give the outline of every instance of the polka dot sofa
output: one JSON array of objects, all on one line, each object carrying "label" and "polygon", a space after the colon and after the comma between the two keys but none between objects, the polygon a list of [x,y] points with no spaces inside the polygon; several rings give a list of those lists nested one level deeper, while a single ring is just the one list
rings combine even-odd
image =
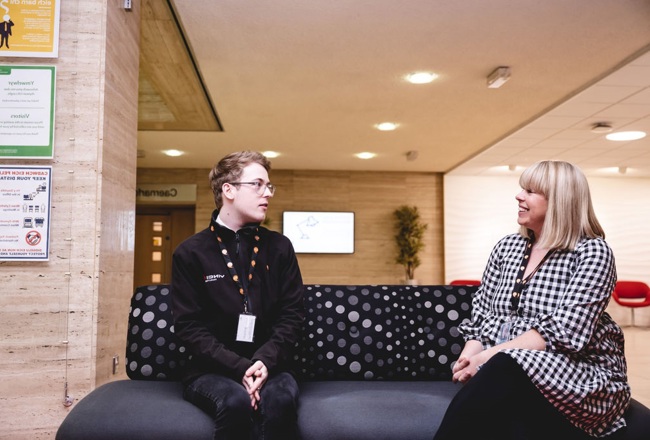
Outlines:
[{"label": "polka dot sofa", "polygon": [[[305,291],[306,316],[301,348],[295,359],[301,390],[298,420],[302,440],[394,440],[432,439],[449,402],[461,385],[452,383],[450,370],[463,345],[456,326],[470,315],[471,298],[477,286],[327,285],[307,285]],[[171,324],[170,290],[168,285],[154,285],[137,288],[132,298],[127,338],[126,367],[129,379],[113,381],[98,387],[74,405],[57,431],[56,440],[178,440],[211,440],[214,424],[208,416],[182,398],[182,387],[178,381],[179,371],[187,356],[184,348],[175,338]],[[628,440],[647,440],[650,436],[650,410],[634,400],[627,414],[629,427],[624,438]]]}]

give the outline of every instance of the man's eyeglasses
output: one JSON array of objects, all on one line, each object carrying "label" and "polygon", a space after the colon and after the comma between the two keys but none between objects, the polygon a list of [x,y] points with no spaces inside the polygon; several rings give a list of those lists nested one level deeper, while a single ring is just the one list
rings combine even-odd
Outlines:
[{"label": "man's eyeglasses", "polygon": [[263,195],[267,188],[272,196],[275,194],[276,186],[270,183],[266,183],[266,184],[261,181],[252,181],[250,182],[228,182],[232,185],[251,185],[255,191],[259,195]]}]

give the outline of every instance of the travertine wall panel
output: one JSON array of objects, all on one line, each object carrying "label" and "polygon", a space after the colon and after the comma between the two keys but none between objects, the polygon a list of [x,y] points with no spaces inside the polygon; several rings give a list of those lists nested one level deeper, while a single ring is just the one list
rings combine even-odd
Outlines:
[{"label": "travertine wall panel", "polygon": [[[134,241],[136,163],[137,149],[137,100],[139,61],[139,16],[130,14],[118,7],[108,7],[107,12],[106,41],[106,57],[104,65],[104,93],[100,96],[104,104],[99,108],[103,111],[101,147],[101,205],[100,218],[102,239],[98,243],[98,271],[99,281],[97,324],[97,348],[95,357],[96,381],[98,385],[114,379],[126,377],[124,366],[125,339],[132,284]],[[119,357],[120,363],[117,374],[113,373],[113,356]]]},{"label": "travertine wall panel", "polygon": [[30,439],[51,438],[68,410],[63,404],[66,390],[75,402],[99,383],[115,378],[103,359],[96,359],[97,353],[110,359],[115,352],[124,353],[125,315],[128,311],[132,271],[137,104],[139,5],[136,1],[132,12],[126,12],[119,0],[67,0],[61,2],[59,57],[55,59],[3,58],[2,64],[55,65],[57,69],[55,121],[55,154],[52,160],[2,160],[3,165],[52,165],[52,191],[50,225],[50,260],[46,262],[0,262],[0,336],[0,376],[4,380],[0,398],[0,439]]}]

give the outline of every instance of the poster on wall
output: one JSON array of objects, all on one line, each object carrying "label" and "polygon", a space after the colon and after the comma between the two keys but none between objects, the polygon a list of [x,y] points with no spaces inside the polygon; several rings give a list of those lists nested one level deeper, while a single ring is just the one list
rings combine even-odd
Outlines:
[{"label": "poster on wall", "polygon": [[0,261],[49,261],[49,240],[51,193],[51,174],[52,168],[47,166],[8,166],[0,165]]},{"label": "poster on wall", "polygon": [[58,57],[59,24],[60,18],[60,0],[0,0],[0,57],[33,57],[54,58]]},{"label": "poster on wall", "polygon": [[55,66],[32,66],[0,65],[0,158],[28,159],[53,158],[55,91]]}]

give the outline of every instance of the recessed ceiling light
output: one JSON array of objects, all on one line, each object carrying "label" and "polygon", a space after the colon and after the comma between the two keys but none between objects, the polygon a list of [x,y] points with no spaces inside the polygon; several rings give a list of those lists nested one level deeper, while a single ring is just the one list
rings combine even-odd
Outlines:
[{"label": "recessed ceiling light", "polygon": [[375,125],[375,126],[378,130],[383,131],[392,131],[396,129],[399,125],[399,124],[391,122],[384,122],[380,123]]},{"label": "recessed ceiling light", "polygon": [[646,133],[642,131],[627,131],[623,132],[617,132],[606,135],[606,139],[613,141],[628,141],[637,140],[645,137]]},{"label": "recessed ceiling light", "polygon": [[180,156],[184,154],[182,151],[174,149],[169,149],[171,150],[164,150],[163,153],[168,156],[172,157],[176,157]]},{"label": "recessed ceiling light", "polygon": [[276,158],[281,154],[275,151],[265,151],[261,153],[269,159]]},{"label": "recessed ceiling light", "polygon": [[432,72],[412,72],[414,73],[407,74],[405,78],[407,81],[413,84],[426,84],[431,82],[438,78],[438,75]]},{"label": "recessed ceiling light", "polygon": [[375,153],[369,152],[363,152],[355,154],[356,157],[360,159],[371,159],[375,157],[376,155]]}]

